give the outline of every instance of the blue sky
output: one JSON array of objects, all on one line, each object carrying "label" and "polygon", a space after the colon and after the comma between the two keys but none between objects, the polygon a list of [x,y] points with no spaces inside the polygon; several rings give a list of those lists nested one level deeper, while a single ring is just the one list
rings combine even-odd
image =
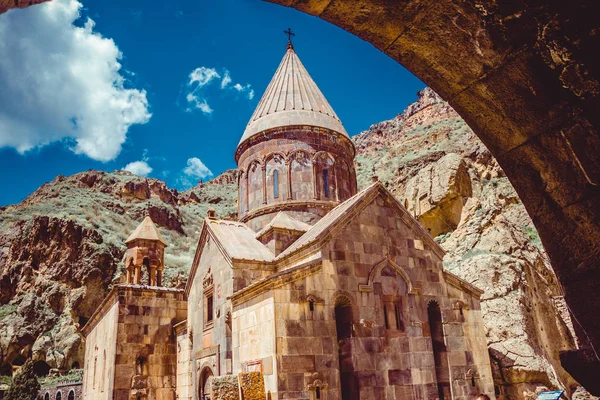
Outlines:
[{"label": "blue sky", "polygon": [[201,178],[207,179],[235,166],[233,152],[254,109],[285,52],[286,37],[282,31],[290,26],[295,33],[294,46],[301,60],[337,113],[351,136],[379,121],[392,118],[416,99],[416,91],[426,86],[394,61],[364,41],[324,21],[290,9],[257,0],[177,1],[162,2],[138,0],[119,1],[103,0],[54,0],[50,3],[0,14],[0,87],[6,88],[0,94],[0,166],[3,178],[0,205],[19,202],[39,186],[59,174],[68,175],[90,169],[113,171],[127,166],[138,173],[165,180],[170,187],[184,189]]}]

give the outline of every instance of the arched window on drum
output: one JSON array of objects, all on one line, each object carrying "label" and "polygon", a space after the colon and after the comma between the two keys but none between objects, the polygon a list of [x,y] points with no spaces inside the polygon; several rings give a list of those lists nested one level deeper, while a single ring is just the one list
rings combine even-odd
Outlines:
[{"label": "arched window on drum", "polygon": [[274,170],[273,173],[273,197],[275,198],[279,198],[279,172],[278,170]]}]

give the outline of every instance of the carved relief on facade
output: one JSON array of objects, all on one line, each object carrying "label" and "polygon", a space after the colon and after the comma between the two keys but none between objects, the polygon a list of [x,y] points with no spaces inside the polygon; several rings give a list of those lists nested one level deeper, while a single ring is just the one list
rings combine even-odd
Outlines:
[{"label": "carved relief on facade", "polygon": [[292,197],[293,200],[310,200],[314,199],[314,181],[313,164],[309,153],[302,150],[298,150],[291,154],[291,167]]}]

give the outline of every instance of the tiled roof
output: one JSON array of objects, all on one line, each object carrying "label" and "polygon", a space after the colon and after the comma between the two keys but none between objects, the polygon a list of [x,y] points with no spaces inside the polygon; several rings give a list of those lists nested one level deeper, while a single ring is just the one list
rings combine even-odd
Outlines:
[{"label": "tiled roof", "polygon": [[361,191],[348,199],[333,209],[321,219],[308,231],[283,252],[278,255],[277,259],[280,259],[311,243],[319,238],[329,227],[342,218],[347,215],[348,212],[363,199],[369,195],[373,190],[377,190],[378,186],[382,183],[376,182]]},{"label": "tiled roof", "polygon": [[254,135],[270,128],[295,125],[307,125],[327,128],[342,134],[348,136],[340,120],[318,87],[310,76],[292,47],[289,46],[276,72],[257,106],[255,111],[250,120],[240,141],[240,144]]},{"label": "tiled roof", "polygon": [[312,228],[312,226],[308,224],[298,220],[290,216],[281,210],[261,231],[256,234],[257,239],[273,228],[279,228],[292,230],[302,232],[306,232]]},{"label": "tiled roof", "polygon": [[162,237],[158,229],[153,222],[151,218],[148,215],[138,226],[127,239],[125,242],[126,244],[135,240],[150,240],[159,241],[167,247],[167,244]]},{"label": "tiled roof", "polygon": [[274,257],[273,253],[265,246],[255,238],[255,232],[244,224],[239,222],[220,220],[207,220],[208,227],[216,237],[221,245],[232,259],[237,259],[263,261],[271,261]]}]

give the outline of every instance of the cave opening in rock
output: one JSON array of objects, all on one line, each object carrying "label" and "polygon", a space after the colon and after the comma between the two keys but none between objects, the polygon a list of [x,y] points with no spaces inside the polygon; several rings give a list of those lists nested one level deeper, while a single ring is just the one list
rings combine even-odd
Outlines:
[{"label": "cave opening in rock", "polygon": [[0,376],[12,376],[12,368],[10,364],[7,363],[5,364],[0,365]]},{"label": "cave opening in rock", "polygon": [[47,376],[49,373],[51,368],[46,362],[42,360],[39,360],[34,363],[33,370],[36,375],[41,377],[42,376]]},{"label": "cave opening in rock", "polygon": [[79,316],[78,321],[80,328],[83,328],[87,323],[89,319],[89,317],[81,316]]},{"label": "cave opening in rock", "polygon": [[26,358],[22,355],[20,354],[13,360],[12,365],[13,366],[23,366],[26,361]]}]

